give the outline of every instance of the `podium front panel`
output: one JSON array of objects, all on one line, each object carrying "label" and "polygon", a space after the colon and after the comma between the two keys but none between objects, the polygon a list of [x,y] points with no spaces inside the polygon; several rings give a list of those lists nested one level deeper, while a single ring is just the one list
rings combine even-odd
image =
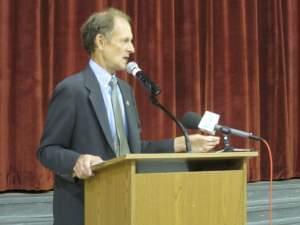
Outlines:
[{"label": "podium front panel", "polygon": [[241,225],[245,224],[245,193],[244,172],[239,170],[225,171],[192,172],[164,173],[157,173],[137,174],[135,181],[136,186],[135,199],[135,224],[138,225],[197,225],[201,224],[210,225]]}]

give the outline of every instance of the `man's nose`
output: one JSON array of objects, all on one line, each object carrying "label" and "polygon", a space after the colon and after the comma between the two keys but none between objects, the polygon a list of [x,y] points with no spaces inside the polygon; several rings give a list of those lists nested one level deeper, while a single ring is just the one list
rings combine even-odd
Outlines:
[{"label": "man's nose", "polygon": [[134,53],[135,51],[135,49],[133,43],[130,43],[129,46],[128,50],[130,53]]}]

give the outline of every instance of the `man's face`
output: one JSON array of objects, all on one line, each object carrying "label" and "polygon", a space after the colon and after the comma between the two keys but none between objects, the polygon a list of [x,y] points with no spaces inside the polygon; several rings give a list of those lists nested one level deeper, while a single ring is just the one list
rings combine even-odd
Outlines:
[{"label": "man's face", "polygon": [[132,43],[133,36],[130,25],[125,19],[116,17],[113,30],[110,36],[103,39],[102,52],[101,50],[100,56],[101,60],[100,63],[102,67],[112,74],[118,71],[122,70],[126,70],[126,66],[130,55],[134,52],[134,47]]}]

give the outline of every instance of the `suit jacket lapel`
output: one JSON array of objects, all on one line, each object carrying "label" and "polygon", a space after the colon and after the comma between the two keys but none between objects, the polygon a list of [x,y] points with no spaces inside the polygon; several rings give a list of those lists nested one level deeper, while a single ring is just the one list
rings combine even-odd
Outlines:
[{"label": "suit jacket lapel", "polygon": [[103,97],[101,91],[100,86],[92,70],[91,70],[88,65],[87,67],[84,71],[85,79],[85,85],[90,91],[89,98],[92,104],[94,110],[96,114],[98,120],[108,142],[112,150],[114,149],[113,140],[110,130],[106,109]]},{"label": "suit jacket lapel", "polygon": [[123,97],[124,108],[127,121],[128,133],[128,142],[130,149],[131,152],[140,152],[141,145],[139,137],[140,137],[138,123],[137,118],[138,120],[138,116],[136,113],[136,109],[135,102],[131,93],[131,89],[128,88],[126,84],[122,80],[118,79],[119,80],[118,84]]}]

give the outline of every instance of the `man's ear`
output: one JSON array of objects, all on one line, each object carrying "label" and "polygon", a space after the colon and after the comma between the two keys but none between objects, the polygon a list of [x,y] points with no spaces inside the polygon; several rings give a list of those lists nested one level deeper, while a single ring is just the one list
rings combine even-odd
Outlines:
[{"label": "man's ear", "polygon": [[97,34],[94,41],[95,43],[96,48],[100,49],[98,50],[103,50],[103,49],[105,45],[106,40],[104,36],[105,35],[99,34]]}]

